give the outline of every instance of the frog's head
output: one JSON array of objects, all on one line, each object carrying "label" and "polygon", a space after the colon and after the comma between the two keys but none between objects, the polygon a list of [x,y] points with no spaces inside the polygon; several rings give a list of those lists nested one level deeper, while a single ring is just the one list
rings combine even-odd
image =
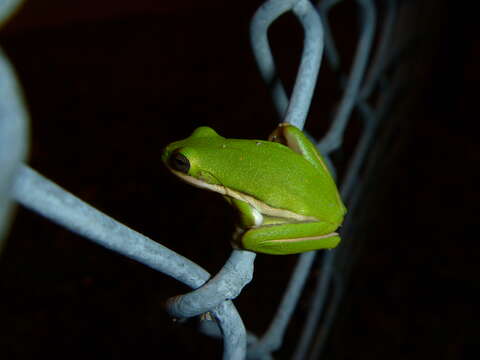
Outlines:
[{"label": "frog's head", "polygon": [[174,142],[166,146],[162,153],[162,161],[171,172],[183,180],[195,186],[204,187],[209,184],[220,184],[220,183],[208,165],[211,154],[214,147],[218,146],[216,143],[224,138],[220,136],[212,129],[208,127],[199,127],[186,139]]}]

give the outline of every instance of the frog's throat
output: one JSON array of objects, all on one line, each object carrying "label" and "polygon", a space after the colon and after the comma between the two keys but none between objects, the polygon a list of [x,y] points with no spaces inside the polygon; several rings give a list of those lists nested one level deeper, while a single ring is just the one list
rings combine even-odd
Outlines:
[{"label": "frog's throat", "polygon": [[211,184],[207,183],[196,178],[170,168],[173,173],[181,179],[190,184],[197,187],[202,188],[219,193],[223,195],[243,201],[247,203],[262,214],[268,216],[276,217],[293,220],[301,222],[318,221],[315,217],[298,214],[291,211],[272,207],[257,199],[251,196],[238,191],[227,188],[223,185]]}]

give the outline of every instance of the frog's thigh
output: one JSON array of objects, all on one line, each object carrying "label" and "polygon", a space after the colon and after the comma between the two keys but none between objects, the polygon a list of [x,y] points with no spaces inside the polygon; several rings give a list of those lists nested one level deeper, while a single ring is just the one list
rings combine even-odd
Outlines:
[{"label": "frog's thigh", "polygon": [[273,254],[292,254],[321,249],[327,249],[336,247],[340,241],[340,237],[337,233],[331,232],[331,224],[320,222],[305,223],[287,224],[269,226],[263,226],[251,229],[245,232],[242,237],[242,244],[244,248],[252,251]]}]

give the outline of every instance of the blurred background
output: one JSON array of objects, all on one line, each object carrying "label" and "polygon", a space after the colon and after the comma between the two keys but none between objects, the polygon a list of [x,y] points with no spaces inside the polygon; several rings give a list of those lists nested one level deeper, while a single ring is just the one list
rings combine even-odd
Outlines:
[{"label": "blurred background", "polygon": [[[266,138],[278,120],[249,48],[249,20],[262,1],[228,2],[218,0],[177,2],[92,0],[75,1],[46,0],[28,1],[0,32],[0,43],[17,71],[32,119],[29,165],[74,194],[123,223],[187,257],[215,274],[230,254],[230,238],[234,220],[230,210],[220,197],[192,188],[169,175],[160,162],[161,147],[186,136],[199,125],[209,125],[225,137]],[[407,55],[420,65],[418,76],[398,101],[397,112],[401,117],[390,149],[375,174],[375,191],[361,207],[369,216],[361,228],[362,245],[354,260],[350,285],[344,297],[325,354],[328,359],[407,358],[470,359],[478,346],[479,292],[476,237],[480,196],[475,187],[478,176],[479,149],[475,131],[480,57],[479,27],[472,4],[447,1],[424,1],[411,29],[429,32],[428,41],[415,44]],[[184,324],[174,323],[163,310],[163,300],[189,290],[178,282],[75,235],[20,207],[0,261],[0,356],[4,359],[30,359],[34,357],[81,359],[87,357],[125,359],[150,355],[185,357],[220,358],[222,344],[198,333],[194,319]],[[257,256],[255,278],[235,302],[248,329],[260,335],[269,324],[297,257]],[[271,30],[272,46],[281,74],[287,85],[292,85],[301,51],[302,31],[291,16],[283,16]],[[323,67],[306,129],[318,137],[329,128],[327,122],[340,93],[333,74]],[[347,60],[353,52],[356,39],[356,5],[347,0],[335,10],[333,29]],[[275,358],[288,359],[305,320],[311,283],[287,333],[285,344]],[[362,126],[353,123],[343,150],[335,158],[341,164],[347,160]]]}]

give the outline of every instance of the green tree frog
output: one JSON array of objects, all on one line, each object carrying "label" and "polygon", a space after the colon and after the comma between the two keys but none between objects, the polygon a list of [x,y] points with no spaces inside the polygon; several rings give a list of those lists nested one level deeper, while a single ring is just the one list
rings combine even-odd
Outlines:
[{"label": "green tree frog", "polygon": [[228,202],[238,210],[239,220],[232,242],[234,247],[267,254],[292,254],[321,249],[333,248],[339,243],[340,237],[335,231],[341,224],[346,211],[334,181],[324,161],[314,146],[298,128],[283,122],[269,137],[269,141],[259,140],[228,139],[221,136],[209,127],[199,127],[188,138],[169,144],[163,151],[162,160],[171,172],[187,183],[222,194]]}]

